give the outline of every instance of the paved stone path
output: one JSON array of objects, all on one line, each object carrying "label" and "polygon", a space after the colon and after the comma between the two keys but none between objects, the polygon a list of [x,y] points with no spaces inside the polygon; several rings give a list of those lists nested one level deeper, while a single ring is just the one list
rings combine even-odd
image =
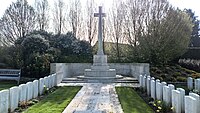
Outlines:
[{"label": "paved stone path", "polygon": [[82,89],[81,89],[70,103],[65,109],[63,112],[64,113],[123,113],[123,111],[122,109],[115,90],[115,84],[111,84],[93,83],[86,83],[88,84],[83,84],[83,85]]}]

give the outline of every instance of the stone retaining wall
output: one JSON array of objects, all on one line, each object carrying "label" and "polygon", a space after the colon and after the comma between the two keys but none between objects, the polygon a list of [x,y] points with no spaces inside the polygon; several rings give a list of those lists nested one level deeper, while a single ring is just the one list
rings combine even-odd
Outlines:
[{"label": "stone retaining wall", "polygon": [[[90,69],[92,65],[91,63],[51,63],[51,73],[57,73],[58,77],[58,82],[62,81],[62,78],[72,77],[81,76],[79,75],[84,75],[84,70],[86,69]],[[110,69],[116,69],[116,73],[120,75],[129,75],[139,78],[140,73],[141,74],[145,74],[149,75],[149,64],[145,63],[108,63],[108,64],[110,67]],[[58,74],[58,73],[62,73],[60,74]]]}]

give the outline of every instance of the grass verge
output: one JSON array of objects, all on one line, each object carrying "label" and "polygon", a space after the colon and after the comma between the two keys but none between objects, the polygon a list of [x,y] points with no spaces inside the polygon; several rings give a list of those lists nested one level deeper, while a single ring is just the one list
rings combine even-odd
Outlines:
[{"label": "grass verge", "polygon": [[15,81],[0,81],[0,91],[6,89],[8,89],[14,86],[17,86],[17,82]]},{"label": "grass verge", "polygon": [[116,87],[117,95],[118,93],[119,100],[122,106],[124,113],[154,113],[154,112],[144,101],[133,89],[134,88],[126,87]]},{"label": "grass verge", "polygon": [[61,113],[64,109],[70,102],[81,88],[82,87],[75,86],[77,87],[68,87],[64,86],[66,87],[60,87],[55,91],[47,96],[39,102],[38,103],[34,105],[29,108],[24,112],[22,113]]}]

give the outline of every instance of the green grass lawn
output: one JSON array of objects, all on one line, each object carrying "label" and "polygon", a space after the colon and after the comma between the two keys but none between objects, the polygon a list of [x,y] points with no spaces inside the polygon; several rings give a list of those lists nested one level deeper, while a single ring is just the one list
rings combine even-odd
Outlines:
[{"label": "green grass lawn", "polygon": [[15,81],[0,81],[0,91],[4,89],[8,89],[14,86],[18,86],[17,82]]},{"label": "green grass lawn", "polygon": [[77,93],[77,92],[82,88],[77,86],[75,87],[68,87],[64,86],[66,87],[60,87],[55,91],[47,96],[38,103],[34,105],[27,109],[24,113],[61,113],[64,109],[70,102]]},{"label": "green grass lawn", "polygon": [[124,113],[154,113],[154,112],[142,99],[132,88],[128,87],[116,87],[116,90],[121,104],[123,109]]}]

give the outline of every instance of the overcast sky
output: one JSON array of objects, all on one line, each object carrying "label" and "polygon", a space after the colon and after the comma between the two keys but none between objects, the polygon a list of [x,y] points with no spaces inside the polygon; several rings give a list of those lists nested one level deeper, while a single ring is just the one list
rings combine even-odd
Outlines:
[{"label": "overcast sky", "polygon": [[[173,6],[179,7],[181,9],[187,8],[188,10],[189,8],[192,9],[194,11],[196,16],[199,16],[198,20],[199,18],[200,20],[200,0],[169,0],[171,4],[172,2]],[[12,2],[16,2],[18,0],[1,0],[0,13],[0,17],[2,16],[5,10],[6,9],[7,9]],[[97,0],[95,1],[100,1],[98,5],[101,5],[102,1],[103,2],[107,4],[104,6],[106,6],[112,3],[107,2],[109,1],[113,1],[111,0]],[[30,4],[32,5],[33,4],[35,0],[27,0],[29,3]],[[54,0],[49,0],[50,4],[52,4]],[[85,0],[80,0],[83,1]]]}]

